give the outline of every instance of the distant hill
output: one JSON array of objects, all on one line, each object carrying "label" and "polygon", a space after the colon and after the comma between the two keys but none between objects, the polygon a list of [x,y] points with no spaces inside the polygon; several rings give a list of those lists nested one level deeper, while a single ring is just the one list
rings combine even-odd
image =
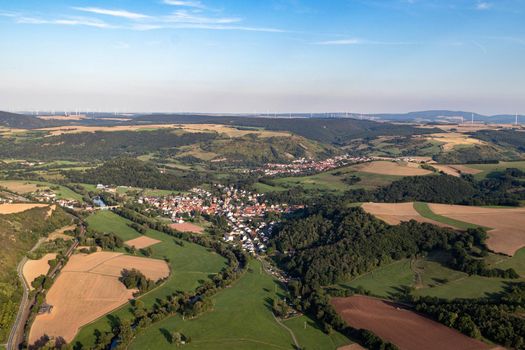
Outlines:
[{"label": "distant hill", "polygon": [[31,116],[0,111],[0,126],[9,128],[24,129],[31,129],[42,128],[51,126],[55,126],[56,123],[51,123],[53,122],[43,120],[36,117]]},{"label": "distant hill", "polygon": [[[366,115],[366,117],[370,117],[376,119],[394,121],[415,121],[438,122],[458,122],[463,118],[465,122],[471,121],[473,116],[475,122],[501,124],[509,124],[515,122],[515,115],[510,115],[502,114],[489,116],[470,112],[462,111],[440,110],[430,110],[428,111],[421,111],[396,114],[374,114]],[[525,125],[525,116],[519,114],[518,118],[520,123]]]},{"label": "distant hill", "polygon": [[380,136],[406,136],[438,132],[438,129],[424,129],[403,125],[397,125],[366,120],[358,120],[350,118],[278,118],[256,117],[227,116],[195,115],[159,114],[139,116],[133,119],[133,123],[143,124],[162,123],[209,124],[219,124],[246,127],[254,127],[277,131],[288,131],[312,140],[339,145],[344,145],[353,139],[364,138],[370,138]]}]

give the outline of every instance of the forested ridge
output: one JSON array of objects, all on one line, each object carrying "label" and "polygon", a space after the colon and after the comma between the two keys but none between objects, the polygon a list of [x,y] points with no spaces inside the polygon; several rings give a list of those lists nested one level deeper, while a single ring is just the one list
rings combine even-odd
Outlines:
[{"label": "forested ridge", "polygon": [[268,130],[283,131],[288,131],[312,140],[339,145],[345,145],[353,139],[383,136],[404,136],[440,132],[437,128],[432,129],[430,128],[423,129],[405,125],[397,125],[385,123],[380,123],[372,121],[343,118],[272,118],[229,116],[182,115],[145,115],[134,119],[132,123],[177,123],[200,124],[218,124],[264,128]]},{"label": "forested ridge", "polygon": [[0,138],[0,157],[7,158],[20,158],[44,160],[66,160],[79,161],[106,160],[118,156],[137,156],[165,149],[173,149],[181,146],[210,141],[218,137],[217,133],[178,133],[171,130],[162,129],[149,131],[124,131],[65,134],[61,135],[44,137],[23,141],[19,141],[10,137]]},{"label": "forested ridge", "polygon": [[520,201],[525,199],[525,173],[521,170],[509,168],[504,171],[493,172],[485,179],[478,181],[469,175],[460,178],[443,174],[435,176],[419,176],[405,177],[386,186],[371,191],[361,190],[348,191],[345,196],[347,200],[358,202],[391,202],[389,203],[415,201],[450,204],[477,205],[499,205],[518,206]]},{"label": "forested ridge", "polygon": [[199,173],[176,171],[170,171],[162,172],[153,164],[129,157],[121,157],[103,163],[101,166],[83,171],[69,171],[65,173],[69,181],[73,182],[95,184],[115,185],[157,189],[176,190],[186,190],[203,182],[205,178],[200,176]]}]

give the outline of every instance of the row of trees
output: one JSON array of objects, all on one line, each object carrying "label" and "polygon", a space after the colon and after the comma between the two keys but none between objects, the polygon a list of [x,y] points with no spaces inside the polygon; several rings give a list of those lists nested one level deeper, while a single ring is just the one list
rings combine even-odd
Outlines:
[{"label": "row of trees", "polygon": [[[114,340],[118,340],[117,349],[126,349],[135,334],[148,327],[153,323],[158,322],[167,317],[178,314],[184,317],[193,318],[212,309],[213,305],[211,298],[217,291],[229,285],[243,274],[247,265],[248,257],[242,250],[210,239],[204,236],[189,235],[176,231],[161,223],[129,208],[116,209],[116,213],[145,227],[158,230],[170,235],[177,239],[192,242],[213,250],[227,259],[229,264],[209,280],[202,283],[193,293],[177,292],[159,300],[150,308],[146,308],[140,299],[133,302],[134,319],[129,321],[119,321],[114,326],[112,332],[98,333],[95,350],[109,349]],[[127,271],[126,280],[131,287],[141,280],[141,274]]]},{"label": "row of trees", "polygon": [[475,299],[458,299],[450,301],[429,297],[414,297],[412,301],[416,306],[416,310],[428,315],[447,326],[454,328],[471,337],[480,339],[484,337],[508,348],[525,349],[525,320],[521,315],[525,307],[525,283],[514,283],[509,285],[505,291],[496,297]]}]

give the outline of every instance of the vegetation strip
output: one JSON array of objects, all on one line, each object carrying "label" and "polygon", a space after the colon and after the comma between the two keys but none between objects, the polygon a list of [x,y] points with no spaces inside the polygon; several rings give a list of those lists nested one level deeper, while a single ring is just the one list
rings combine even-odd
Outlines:
[{"label": "vegetation strip", "polygon": [[457,220],[440,215],[434,213],[430,208],[427,203],[421,202],[414,202],[414,209],[422,216],[429,219],[464,230],[469,229],[482,228],[487,230],[491,228],[489,228],[469,223]]}]

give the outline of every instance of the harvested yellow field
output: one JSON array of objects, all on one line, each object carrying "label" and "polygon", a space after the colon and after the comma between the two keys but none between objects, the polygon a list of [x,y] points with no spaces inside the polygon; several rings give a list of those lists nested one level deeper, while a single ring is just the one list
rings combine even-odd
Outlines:
[{"label": "harvested yellow field", "polygon": [[190,132],[215,132],[226,135],[233,138],[245,136],[249,134],[256,134],[261,137],[291,136],[291,134],[287,132],[275,131],[271,131],[255,129],[251,130],[240,130],[234,127],[225,125],[215,124],[178,124],[174,126]]},{"label": "harvested yellow field", "polygon": [[157,129],[173,129],[178,127],[170,124],[164,124],[160,125],[132,125],[110,126],[66,126],[47,128],[39,129],[37,130],[48,131],[50,136],[55,136],[65,134],[90,133],[99,132],[106,132],[129,131],[135,131]]},{"label": "harvested yellow field", "polygon": [[185,223],[175,223],[170,225],[170,227],[181,232],[200,233],[201,233],[205,230],[202,227],[188,222],[183,222]]},{"label": "harvested yellow field", "polygon": [[488,233],[487,246],[495,252],[502,253],[512,256],[516,251],[525,246],[525,208],[489,208],[469,206],[438,204],[429,204],[430,208],[434,213],[454,219],[486,227],[492,228]]},{"label": "harvested yellow field", "polygon": [[28,182],[22,181],[13,181],[9,180],[7,181],[0,181],[0,187],[6,188],[8,190],[17,193],[21,194],[25,194],[37,191],[38,190],[38,186],[36,184]]},{"label": "harvested yellow field", "polygon": [[149,247],[160,242],[161,241],[146,236],[142,236],[137,238],[130,240],[124,242],[126,245],[135,247],[136,249],[140,249]]},{"label": "harvested yellow field", "polygon": [[230,137],[241,137],[250,134],[256,134],[262,137],[285,136],[289,136],[292,134],[285,132],[258,130],[240,130],[230,126],[215,124],[154,124],[150,125],[129,125],[107,126],[66,126],[37,129],[40,130],[49,132],[50,137],[65,134],[69,134],[103,132],[132,131],[136,131],[158,129],[181,129],[187,132],[215,132],[226,135]]},{"label": "harvested yellow field", "polygon": [[481,172],[481,170],[474,169],[464,165],[451,165],[437,164],[433,164],[431,165],[439,171],[444,173],[448,175],[459,177],[463,174],[469,174],[474,175]]},{"label": "harvested yellow field", "polygon": [[149,279],[156,280],[167,277],[169,273],[169,267],[165,261],[138,257],[126,256],[120,253],[106,252],[98,252],[89,255],[79,254],[72,256],[47,294],[46,302],[53,307],[49,313],[37,315],[30,331],[29,340],[31,345],[45,334],[51,337],[62,337],[68,342],[72,341],[80,328],[126,303],[132,297],[135,290],[128,290],[118,279],[123,269],[138,269]]},{"label": "harvested yellow field", "polygon": [[44,255],[41,259],[35,260],[28,260],[24,265],[22,270],[23,276],[30,289],[33,290],[31,283],[38,277],[42,275],[46,275],[49,271],[50,267],[48,263],[51,260],[55,259],[57,255],[56,253],[51,253]]},{"label": "harvested yellow field", "polygon": [[[30,209],[37,208],[48,207],[49,205],[50,204],[34,203],[12,203],[10,204],[6,203],[4,204],[0,204],[0,214],[11,214],[23,212]],[[50,206],[51,214],[52,212],[51,208]]]},{"label": "harvested yellow field", "polygon": [[62,115],[54,115],[38,116],[39,119],[46,120],[60,120],[67,121],[67,120],[71,121],[75,121],[82,120],[87,118],[86,115],[82,115],[84,114],[80,115],[72,115],[68,116]]},{"label": "harvested yellow field", "polygon": [[468,146],[473,145],[480,145],[485,144],[483,141],[476,139],[470,137],[470,136],[457,132],[450,132],[448,133],[440,133],[432,134],[424,136],[427,140],[432,141],[437,141],[443,143],[442,148],[445,151],[451,151],[454,147],[464,145]]},{"label": "harvested yellow field", "polygon": [[355,165],[355,169],[361,172],[386,175],[407,176],[421,176],[431,174],[432,172],[421,168],[419,164],[415,163],[400,162],[386,161],[372,161],[374,162],[363,163],[356,166]]},{"label": "harvested yellow field", "polygon": [[420,222],[429,223],[444,227],[451,227],[449,226],[430,219],[428,219],[422,216],[415,210],[413,202],[403,203],[369,203],[365,203],[361,206],[365,211],[373,215],[391,225],[395,225],[412,220]]}]

